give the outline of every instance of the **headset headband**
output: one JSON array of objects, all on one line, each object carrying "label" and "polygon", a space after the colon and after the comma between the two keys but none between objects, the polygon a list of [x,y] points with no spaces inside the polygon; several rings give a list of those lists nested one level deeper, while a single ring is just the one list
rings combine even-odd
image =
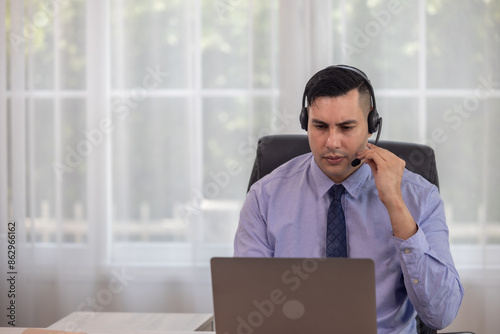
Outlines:
[{"label": "headset headband", "polygon": [[[381,125],[382,118],[379,117],[378,112],[376,106],[376,101],[374,91],[370,81],[364,72],[354,67],[346,65],[333,65],[326,68],[322,71],[329,69],[337,68],[346,70],[354,72],[362,78],[366,84],[368,88],[370,95],[371,105],[371,109],[369,113],[367,118],[368,124],[368,129],[369,133],[373,133],[377,131]],[[307,130],[308,116],[306,104],[308,82],[304,90],[302,101],[302,108],[300,116],[300,121],[302,129]],[[377,136],[377,142],[380,135],[380,130]]]}]

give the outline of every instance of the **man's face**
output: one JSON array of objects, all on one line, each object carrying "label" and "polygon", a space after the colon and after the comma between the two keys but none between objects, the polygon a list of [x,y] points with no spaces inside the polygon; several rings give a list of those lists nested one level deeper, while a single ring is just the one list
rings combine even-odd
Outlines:
[{"label": "man's face", "polygon": [[368,131],[367,119],[362,110],[359,101],[359,92],[354,88],[345,95],[337,97],[319,97],[309,106],[308,123],[308,134],[309,144],[315,160],[320,169],[332,180],[336,183],[341,183],[356,170],[362,165],[352,168],[351,163],[356,157],[356,153],[366,148],[368,139],[371,135]]}]

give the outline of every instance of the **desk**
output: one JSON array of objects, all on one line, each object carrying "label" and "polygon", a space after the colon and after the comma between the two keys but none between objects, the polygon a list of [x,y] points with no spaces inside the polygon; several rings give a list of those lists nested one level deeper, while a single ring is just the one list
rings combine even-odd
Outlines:
[{"label": "desk", "polygon": [[[196,331],[167,331],[169,332],[161,331],[139,330],[93,330],[85,333],[89,334],[200,334]],[[0,327],[0,334],[22,334],[26,328],[14,327]],[[207,334],[215,334],[215,332],[204,332]]]},{"label": "desk", "polygon": [[0,327],[0,334],[20,334],[27,328],[12,327]]},{"label": "desk", "polygon": [[213,314],[207,314],[169,313],[132,313],[110,312],[74,312],[46,328],[50,329],[68,331],[77,331],[89,333],[117,333],[133,332],[139,334],[147,333],[151,334],[155,331],[162,332],[176,332],[213,331]]}]

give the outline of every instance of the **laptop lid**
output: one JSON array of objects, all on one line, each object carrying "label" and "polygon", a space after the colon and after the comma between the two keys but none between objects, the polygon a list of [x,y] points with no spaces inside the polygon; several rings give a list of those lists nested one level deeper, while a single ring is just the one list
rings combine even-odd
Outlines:
[{"label": "laptop lid", "polygon": [[212,258],[211,264],[215,324],[216,334],[281,334],[304,333],[327,334],[338,333],[377,334],[374,265],[371,259],[332,258]]}]

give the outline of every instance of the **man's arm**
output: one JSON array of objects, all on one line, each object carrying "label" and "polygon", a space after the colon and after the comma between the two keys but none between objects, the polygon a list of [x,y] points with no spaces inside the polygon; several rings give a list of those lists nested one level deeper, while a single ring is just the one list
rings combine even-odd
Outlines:
[{"label": "man's arm", "polygon": [[404,202],[401,190],[401,183],[405,167],[405,161],[401,159],[389,151],[378,147],[372,144],[368,144],[369,149],[361,152],[358,156],[360,159],[364,159],[367,164],[371,167],[380,199],[386,208],[390,217],[393,233],[395,237],[405,240],[414,235],[417,231],[417,225]]},{"label": "man's arm", "polygon": [[394,237],[394,242],[403,273],[405,286],[412,304],[422,320],[433,328],[440,329],[449,325],[456,317],[463,297],[464,291],[453,261],[449,246],[448,231],[445,220],[443,204],[436,187],[421,204],[425,209],[419,220],[419,228],[416,234],[406,240]]},{"label": "man's arm", "polygon": [[234,257],[273,257],[274,252],[269,245],[267,231],[267,226],[265,220],[261,211],[266,204],[260,203],[255,189],[251,189],[247,195],[246,199],[240,212],[240,218],[234,241]]},{"label": "man's arm", "polygon": [[369,149],[359,153],[358,158],[363,159],[371,167],[380,199],[386,208],[390,218],[395,241],[407,291],[412,304],[423,321],[434,328],[443,328],[450,324],[456,316],[463,297],[463,288],[460,283],[459,276],[454,266],[452,257],[449,249],[448,232],[446,225],[443,205],[437,190],[431,192],[425,203],[418,203],[424,210],[424,215],[419,218],[419,226],[415,221],[403,199],[401,188],[401,183],[406,162],[390,152],[369,143]]}]

